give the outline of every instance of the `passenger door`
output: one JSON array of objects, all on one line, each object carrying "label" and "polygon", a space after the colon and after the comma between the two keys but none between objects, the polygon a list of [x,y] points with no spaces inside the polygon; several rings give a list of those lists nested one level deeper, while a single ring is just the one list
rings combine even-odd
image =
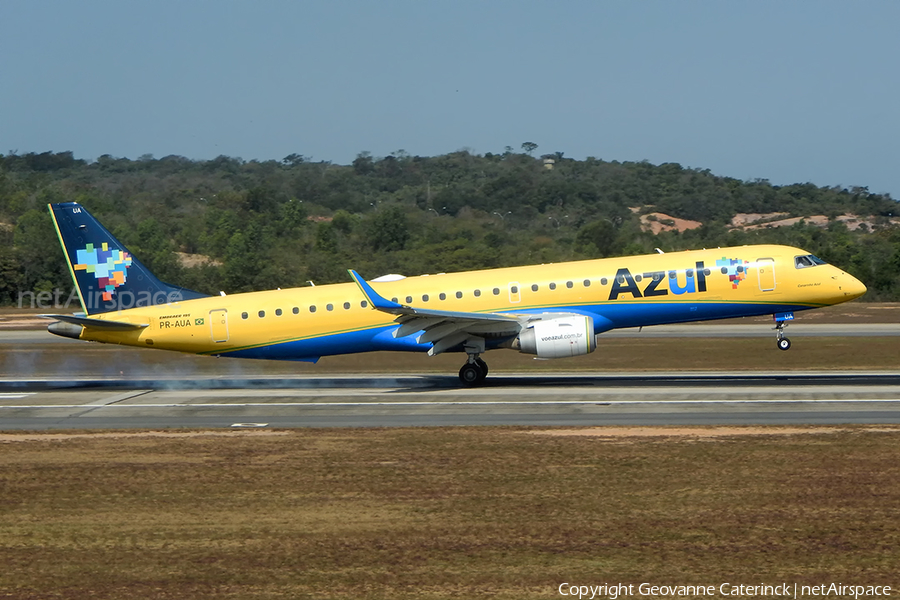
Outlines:
[{"label": "passenger door", "polygon": [[775,269],[775,261],[771,258],[758,258],[756,262],[758,277],[758,283],[760,291],[766,292],[775,290],[776,286]]}]

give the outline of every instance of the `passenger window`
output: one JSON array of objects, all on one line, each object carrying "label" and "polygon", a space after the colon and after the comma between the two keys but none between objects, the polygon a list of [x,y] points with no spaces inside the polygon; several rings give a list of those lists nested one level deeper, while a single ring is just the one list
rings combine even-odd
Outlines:
[{"label": "passenger window", "polygon": [[313,305],[309,307],[309,308],[310,313],[315,313],[317,309],[315,305]]},{"label": "passenger window", "polygon": [[694,274],[693,269],[689,269],[687,270],[686,271],[686,276],[689,277],[693,277]]},{"label": "passenger window", "polygon": [[390,300],[394,303],[398,303],[398,298],[396,297],[394,297]]},{"label": "passenger window", "polygon": [[671,279],[676,279],[677,273],[677,272],[673,270],[668,272],[668,277]]},{"label": "passenger window", "polygon": [[604,277],[605,278],[601,278],[600,283],[604,286],[608,284],[608,279]]},{"label": "passenger window", "polygon": [[574,284],[573,283],[572,281],[568,281],[566,284],[566,286],[568,289],[572,289]]},{"label": "passenger window", "polygon": [[463,297],[463,293],[461,291],[457,291],[455,295],[457,299],[461,299]]},{"label": "passenger window", "polygon": [[299,307],[293,307],[292,309],[292,313],[295,315],[299,314]]},{"label": "passenger window", "polygon": [[429,295],[425,294],[422,297],[422,301],[424,302],[428,302],[429,300]]},{"label": "passenger window", "polygon": [[511,286],[510,290],[512,294],[517,294],[518,292],[518,286]]},{"label": "passenger window", "polygon": [[499,295],[500,293],[500,289],[498,288],[493,288],[492,293],[495,295]]},{"label": "passenger window", "polygon": [[446,294],[444,293],[440,293],[439,295],[439,299],[442,300],[446,300]]},{"label": "passenger window", "polygon": [[278,316],[282,316],[282,309],[279,308],[275,310],[275,315]]},{"label": "passenger window", "polygon": [[361,308],[366,308],[368,305],[367,301],[363,300],[360,304]]},{"label": "passenger window", "polygon": [[259,312],[258,310],[258,315],[260,318],[264,318],[265,316],[265,312],[264,310],[260,310]]},{"label": "passenger window", "polygon": [[345,310],[349,310],[351,306],[350,302],[345,302],[344,301],[343,306]]},{"label": "passenger window", "polygon": [[638,274],[634,276],[634,280],[637,282],[641,282],[642,280],[642,275]]},{"label": "passenger window", "polygon": [[533,284],[531,287],[531,288],[533,292],[537,292],[539,288],[540,287],[536,284]]},{"label": "passenger window", "polygon": [[708,277],[709,276],[711,275],[711,271],[709,268],[705,268],[703,272],[704,272],[704,275]]},{"label": "passenger window", "polygon": [[583,282],[584,287],[590,287],[591,283],[590,280],[586,279]]},{"label": "passenger window", "polygon": [[330,304],[330,303],[326,305],[326,310],[329,311],[333,311],[333,304]]},{"label": "passenger window", "polygon": [[550,283],[548,287],[549,287],[550,290],[555,290],[556,288],[556,284],[554,283]]},{"label": "passenger window", "polygon": [[413,300],[412,296],[407,296],[406,298],[406,302],[407,304],[411,304]]},{"label": "passenger window", "polygon": [[481,293],[480,290],[476,289],[475,291],[474,289],[474,296],[476,297],[480,297]]},{"label": "passenger window", "polygon": [[248,319],[248,315],[249,316],[247,312],[243,312],[241,315],[241,318],[245,320]]},{"label": "passenger window", "polygon": [[624,275],[619,275],[617,278],[617,280],[619,284],[623,284],[625,283],[625,279]]}]

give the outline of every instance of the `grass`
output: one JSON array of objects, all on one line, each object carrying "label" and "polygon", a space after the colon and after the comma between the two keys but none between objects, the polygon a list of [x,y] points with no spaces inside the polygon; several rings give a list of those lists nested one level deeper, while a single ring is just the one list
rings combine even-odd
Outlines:
[{"label": "grass", "polygon": [[111,434],[77,437],[25,434],[7,436],[0,457],[0,598],[442,598],[451,597],[556,598],[559,583],[755,583],[764,582],[897,584],[900,555],[900,428],[810,429],[808,434],[786,434],[777,429],[746,430],[746,434],[705,439],[668,429],[656,437],[537,436],[522,428],[454,428],[446,429],[313,430],[171,437]]}]

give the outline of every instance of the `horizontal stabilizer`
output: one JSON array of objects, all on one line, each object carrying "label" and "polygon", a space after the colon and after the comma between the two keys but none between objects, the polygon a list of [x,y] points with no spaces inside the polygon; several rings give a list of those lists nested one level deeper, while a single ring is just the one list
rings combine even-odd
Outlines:
[{"label": "horizontal stabilizer", "polygon": [[150,324],[138,324],[125,322],[91,318],[79,317],[72,315],[46,314],[42,314],[38,317],[60,321],[74,325],[78,325],[89,328],[100,329],[107,331],[126,331],[146,328]]}]

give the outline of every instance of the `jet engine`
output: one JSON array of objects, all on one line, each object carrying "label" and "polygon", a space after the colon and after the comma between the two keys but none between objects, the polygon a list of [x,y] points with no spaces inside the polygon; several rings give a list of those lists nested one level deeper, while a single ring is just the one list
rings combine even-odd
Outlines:
[{"label": "jet engine", "polygon": [[541,358],[561,358],[587,354],[593,352],[596,348],[596,340],[593,319],[587,316],[567,316],[538,321],[530,325],[519,334],[512,346],[523,353],[534,354]]}]

